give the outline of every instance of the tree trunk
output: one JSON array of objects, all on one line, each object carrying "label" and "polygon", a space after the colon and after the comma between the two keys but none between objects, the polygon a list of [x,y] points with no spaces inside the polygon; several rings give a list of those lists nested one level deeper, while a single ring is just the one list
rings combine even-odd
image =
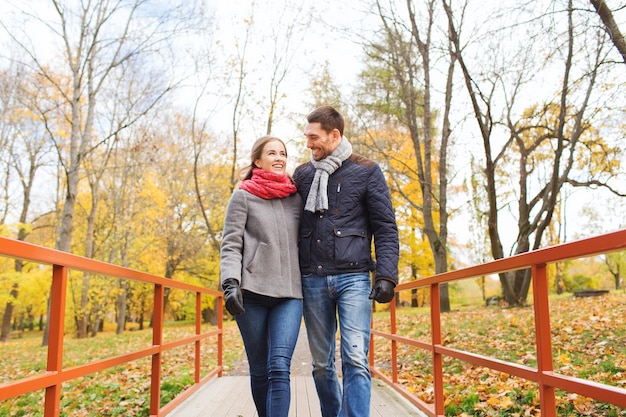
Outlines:
[{"label": "tree trunk", "polygon": [[127,307],[126,309],[127,302],[128,282],[125,280],[119,280],[119,285],[120,289],[119,294],[117,298],[117,317],[116,334],[122,334],[125,329]]},{"label": "tree trunk", "polygon": [[620,30],[610,8],[606,4],[605,0],[590,0],[610,36],[611,39],[616,48],[621,55],[624,63],[626,64],[626,39]]},{"label": "tree trunk", "polygon": [[[14,305],[12,301],[8,301],[6,304],[3,316],[2,324],[0,334],[0,342],[7,342],[10,338],[11,327],[12,317],[14,309]],[[12,288],[10,292],[10,299],[17,299],[18,295],[19,285],[15,283]]]},{"label": "tree trunk", "polygon": [[84,271],[81,288],[80,304],[76,308],[75,313],[76,317],[75,321],[77,326],[77,338],[84,338],[88,337],[89,318],[87,313],[88,309],[89,299],[89,293],[90,273]]}]

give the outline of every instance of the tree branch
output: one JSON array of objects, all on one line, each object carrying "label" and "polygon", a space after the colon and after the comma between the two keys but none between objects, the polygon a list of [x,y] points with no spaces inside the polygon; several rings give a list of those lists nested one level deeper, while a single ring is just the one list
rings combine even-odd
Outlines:
[{"label": "tree branch", "polygon": [[609,35],[613,43],[621,55],[624,62],[626,65],[626,39],[620,30],[613,16],[611,9],[606,4],[605,0],[590,0]]}]

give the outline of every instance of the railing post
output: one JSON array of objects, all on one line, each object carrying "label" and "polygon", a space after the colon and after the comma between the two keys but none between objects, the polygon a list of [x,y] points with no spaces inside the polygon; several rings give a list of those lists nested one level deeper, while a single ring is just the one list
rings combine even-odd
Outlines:
[{"label": "railing post", "polygon": [[[391,351],[392,373],[392,380],[394,384],[398,384],[398,378],[397,355],[397,341],[394,339],[392,339],[391,344]],[[396,306],[396,298],[394,297],[390,304],[390,316],[391,334],[395,336],[397,332]]]},{"label": "railing post", "polygon": [[218,372],[218,378],[223,376],[222,368],[223,370],[223,304],[223,293],[216,298],[217,306],[218,324],[219,334],[218,332],[217,350],[217,362],[219,371]]},{"label": "railing post", "polygon": [[370,337],[368,355],[368,363],[371,371],[375,366],[375,338],[373,334],[373,330],[375,329],[374,318],[374,302],[372,299],[372,314],[370,318]]},{"label": "railing post", "polygon": [[[67,268],[63,266],[53,265],[50,305],[49,329],[47,367],[47,371],[57,373],[62,371],[64,327],[66,300],[67,278]],[[62,385],[58,383],[54,385],[46,388],[45,394],[44,417],[57,417],[60,413],[60,400]]]},{"label": "railing post", "polygon": [[162,361],[163,328],[164,312],[164,287],[160,284],[155,284],[154,293],[153,326],[153,346],[159,346],[159,351],[152,355],[151,391],[150,392],[150,416],[159,416],[160,406],[161,367]]},{"label": "railing post", "polygon": [[443,363],[442,355],[436,351],[436,346],[441,345],[442,341],[441,332],[441,319],[440,296],[440,288],[438,283],[432,283],[430,290],[431,316],[432,360],[433,371],[434,395],[434,405],[435,415],[444,415]]},{"label": "railing post", "polygon": [[[201,344],[200,340],[197,340],[194,345],[195,347],[194,375],[194,379],[195,383],[199,383],[201,375]],[[195,329],[196,335],[201,335],[202,311],[202,306],[201,302],[202,300],[200,292],[196,292],[196,324]]]},{"label": "railing post", "polygon": [[538,377],[540,400],[541,415],[544,417],[556,417],[556,406],[555,391],[553,387],[545,384],[544,372],[549,372],[553,371],[553,363],[551,337],[550,314],[549,307],[547,269],[545,264],[532,265],[532,278],[534,305]]}]

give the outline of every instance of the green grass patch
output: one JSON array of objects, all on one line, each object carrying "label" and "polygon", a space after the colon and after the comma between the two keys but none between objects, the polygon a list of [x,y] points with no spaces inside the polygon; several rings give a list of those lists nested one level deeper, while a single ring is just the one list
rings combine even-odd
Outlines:
[{"label": "green grass patch", "polygon": [[[61,416],[149,416],[151,360],[149,356],[128,363],[64,383],[61,396]],[[152,329],[127,331],[117,336],[111,325],[95,337],[86,339],[64,338],[64,369],[150,347],[152,339]],[[47,353],[47,347],[42,347],[42,332],[25,332],[21,338],[0,344],[0,381],[7,382],[45,372]],[[193,344],[164,351],[161,384],[161,406],[165,405],[193,383]],[[0,417],[19,416],[37,417],[43,416],[44,390],[30,393],[0,402]],[[244,354],[237,327],[234,322],[224,322],[224,364],[226,369]],[[217,355],[216,336],[203,341],[201,350],[202,366],[201,375],[205,375],[217,366]],[[167,323],[164,332],[168,341],[194,334],[194,323]],[[208,331],[208,325],[203,327],[203,331]]]},{"label": "green grass patch", "polygon": [[[626,330],[622,320],[626,315],[626,293],[613,292],[602,297],[576,298],[571,295],[550,297],[550,314],[554,372],[590,380],[612,386],[626,388]],[[477,305],[467,306],[442,314],[442,336],[444,345],[465,351],[523,365],[533,368],[537,367],[534,313],[532,306],[516,308],[485,307]],[[444,372],[446,415],[483,416],[540,416],[538,385],[534,383],[444,356]],[[420,377],[433,374],[428,351],[415,352],[415,348],[398,343],[398,361],[401,365],[402,383],[406,389],[428,403],[432,403],[432,396],[422,394],[432,392],[432,379]],[[618,407],[594,401],[584,401],[570,393],[557,392],[558,416],[626,416],[626,411]],[[398,334],[430,343],[431,339],[430,315],[428,310],[403,307],[397,310]],[[380,312],[374,315],[374,328],[384,331],[390,330],[388,313]],[[391,353],[386,340],[378,336],[375,346],[378,362],[384,362],[379,356]]]}]

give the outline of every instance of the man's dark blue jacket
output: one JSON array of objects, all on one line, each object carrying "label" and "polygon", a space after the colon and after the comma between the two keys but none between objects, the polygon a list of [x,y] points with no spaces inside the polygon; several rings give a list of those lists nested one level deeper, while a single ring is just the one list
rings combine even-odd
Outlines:
[{"label": "man's dark blue jacket", "polygon": [[[328,211],[312,213],[305,211],[300,223],[299,250],[300,267],[302,274],[333,275],[355,272],[375,271],[376,279],[385,279],[397,284],[398,277],[399,241],[395,216],[385,178],[379,166],[374,162],[360,155],[352,154],[328,179]],[[296,167],[293,177],[303,201],[306,202],[316,170],[311,161]],[[372,258],[372,237],[374,241],[376,263]]]}]

